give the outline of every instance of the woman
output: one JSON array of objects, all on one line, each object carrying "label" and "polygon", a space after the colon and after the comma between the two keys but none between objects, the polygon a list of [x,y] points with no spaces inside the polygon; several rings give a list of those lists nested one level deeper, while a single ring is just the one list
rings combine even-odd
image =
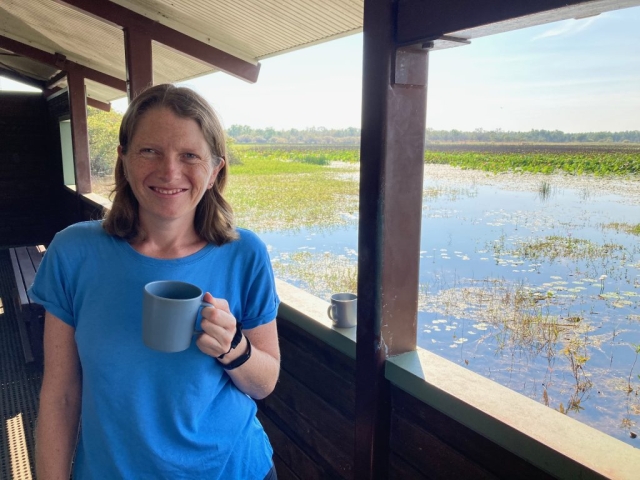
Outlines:
[{"label": "woman", "polygon": [[[45,307],[45,366],[37,430],[36,466],[39,480],[69,478],[71,461],[76,480],[121,478],[130,479],[252,479],[275,478],[271,446],[256,416],[255,399],[265,398],[275,387],[279,370],[279,351],[275,319],[279,302],[265,245],[252,232],[234,228],[231,209],[222,196],[226,178],[224,130],[207,102],[191,90],[168,85],[150,87],[133,100],[125,114],[120,128],[114,203],[103,222],[81,222],[58,233],[46,252],[30,294]],[[203,308],[200,334],[185,352],[161,353],[143,346],[141,330],[142,291],[145,284],[157,280],[181,280],[198,285],[214,308]]]}]

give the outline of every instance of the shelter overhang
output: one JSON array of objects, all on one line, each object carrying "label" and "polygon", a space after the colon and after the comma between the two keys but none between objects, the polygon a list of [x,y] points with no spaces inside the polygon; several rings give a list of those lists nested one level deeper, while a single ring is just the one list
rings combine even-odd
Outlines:
[{"label": "shelter overhang", "polygon": [[640,0],[540,0],[533,2],[529,0],[464,0],[447,1],[399,0],[398,5],[396,32],[396,43],[400,46],[415,44],[421,44],[435,50],[464,45],[472,39],[505,32],[565,20],[592,17],[606,12],[640,5]]}]

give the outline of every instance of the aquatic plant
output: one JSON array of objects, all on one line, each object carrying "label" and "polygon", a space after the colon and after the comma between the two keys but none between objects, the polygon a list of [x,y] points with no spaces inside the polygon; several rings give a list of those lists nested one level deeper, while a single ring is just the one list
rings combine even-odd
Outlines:
[{"label": "aquatic plant", "polygon": [[272,260],[273,267],[276,275],[280,278],[291,281],[301,286],[306,290],[321,298],[328,300],[333,293],[340,292],[357,293],[357,264],[355,255],[336,255],[330,252],[315,253],[305,250],[290,254],[284,253]]}]

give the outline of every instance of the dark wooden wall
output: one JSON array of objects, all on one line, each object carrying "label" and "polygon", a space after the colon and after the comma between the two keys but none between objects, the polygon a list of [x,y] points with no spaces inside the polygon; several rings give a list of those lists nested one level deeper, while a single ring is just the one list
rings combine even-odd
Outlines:
[{"label": "dark wooden wall", "polygon": [[274,460],[280,480],[294,479],[308,480],[357,478],[353,470],[354,446],[355,388],[355,361],[347,356],[325,344],[289,322],[279,319],[278,327],[281,350],[281,369],[279,381],[274,393],[259,403],[259,417],[271,441],[275,451]]},{"label": "dark wooden wall", "polygon": [[[355,361],[284,319],[277,319],[282,358],[280,378],[274,393],[259,403],[259,417],[274,447],[274,461],[281,480],[358,479],[358,474],[354,471]],[[391,385],[391,430],[388,479],[503,479],[544,480],[552,477],[496,444],[393,385]]]},{"label": "dark wooden wall", "polygon": [[47,102],[41,95],[21,92],[0,92],[0,246],[47,243],[62,224],[60,213],[60,198],[62,183],[62,164],[56,161],[56,155],[60,150],[59,133],[52,130],[52,122],[48,113]]},{"label": "dark wooden wall", "polygon": [[544,480],[552,477],[482,436],[396,387],[392,385],[392,401],[390,466],[389,479],[443,478],[478,479],[500,479]]}]

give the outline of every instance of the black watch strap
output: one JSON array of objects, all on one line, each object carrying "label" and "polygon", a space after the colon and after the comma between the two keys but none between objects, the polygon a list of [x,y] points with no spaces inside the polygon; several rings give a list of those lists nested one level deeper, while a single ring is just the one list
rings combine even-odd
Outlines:
[{"label": "black watch strap", "polygon": [[246,352],[228,364],[221,364],[225,370],[232,370],[239,367],[248,361],[251,356],[251,351],[252,347],[248,337],[245,337],[247,344],[247,348]]},{"label": "black watch strap", "polygon": [[232,340],[229,350],[225,353],[218,356],[217,358],[220,359],[224,358],[225,355],[229,353],[238,346],[242,339],[242,323],[237,321],[236,324],[236,331]]}]

